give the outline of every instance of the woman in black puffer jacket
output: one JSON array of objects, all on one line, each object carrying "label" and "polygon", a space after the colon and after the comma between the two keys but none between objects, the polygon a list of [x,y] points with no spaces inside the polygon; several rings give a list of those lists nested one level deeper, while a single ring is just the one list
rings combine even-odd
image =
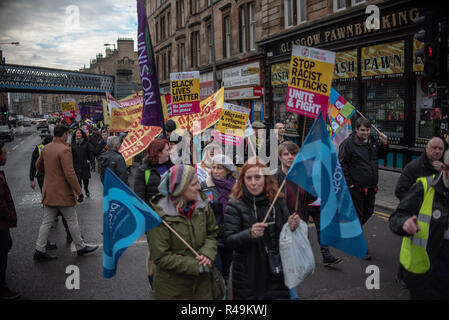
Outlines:
[{"label": "woman in black puffer jacket", "polygon": [[276,299],[289,299],[289,290],[284,284],[283,274],[277,275],[270,273],[267,250],[273,250],[279,254],[279,237],[283,226],[287,221],[291,229],[295,230],[299,225],[299,216],[295,214],[290,216],[282,194],[278,198],[265,224],[262,222],[278,190],[277,182],[270,174],[268,169],[257,157],[255,162],[248,160],[243,166],[239,177],[232,191],[231,198],[227,204],[224,225],[226,241],[226,246],[233,250],[232,280],[233,298],[237,300],[248,299],[252,300],[257,299],[269,300]]},{"label": "woman in black puffer jacket", "polygon": [[72,136],[71,144],[73,164],[74,169],[80,186],[84,185],[85,195],[89,198],[90,194],[88,187],[89,185],[89,180],[91,177],[91,170],[93,171],[95,167],[94,151],[91,144],[88,141],[86,134],[80,129],[76,129],[74,134]]},{"label": "woman in black puffer jacket", "polygon": [[158,187],[160,183],[162,174],[169,170],[172,165],[168,158],[170,157],[169,142],[165,139],[161,139],[159,138],[152,141],[147,149],[147,156],[143,160],[143,164],[137,169],[134,185],[134,192],[151,207],[150,201],[152,197],[159,193]]}]

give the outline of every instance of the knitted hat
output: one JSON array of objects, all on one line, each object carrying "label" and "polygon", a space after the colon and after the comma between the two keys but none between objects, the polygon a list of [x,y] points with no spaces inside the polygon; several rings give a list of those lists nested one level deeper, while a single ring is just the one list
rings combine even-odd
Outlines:
[{"label": "knitted hat", "polygon": [[213,163],[221,165],[229,171],[232,172],[238,172],[237,168],[236,167],[233,163],[231,159],[227,156],[222,154],[218,154],[220,155],[215,155],[212,159],[212,161]]},{"label": "knitted hat", "polygon": [[195,176],[196,172],[195,168],[187,165],[180,164],[172,167],[162,176],[161,181],[158,188],[160,193],[165,196],[171,196],[176,197],[180,195]]}]

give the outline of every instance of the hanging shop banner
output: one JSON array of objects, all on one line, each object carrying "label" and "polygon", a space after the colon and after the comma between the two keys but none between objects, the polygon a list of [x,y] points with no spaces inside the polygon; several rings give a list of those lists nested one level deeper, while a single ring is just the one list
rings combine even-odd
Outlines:
[{"label": "hanging shop banner", "polygon": [[288,85],[288,78],[289,74],[290,64],[289,62],[285,62],[283,63],[275,64],[271,65],[271,85],[274,86]]},{"label": "hanging shop banner", "polygon": [[338,92],[331,87],[331,91],[329,99],[330,108],[330,112],[329,116],[331,129],[332,129],[332,133],[331,137],[338,133],[344,126],[349,119],[356,113],[356,108],[349,102],[341,96],[339,92]]},{"label": "hanging shop banner", "polygon": [[189,115],[185,115],[174,117],[170,117],[170,119],[174,120],[178,128],[191,131],[193,135],[200,134],[208,128],[216,124],[220,118],[221,110],[222,106],[224,102],[224,86],[212,95],[205,99],[200,102],[200,112],[195,114]]},{"label": "hanging shop banner", "polygon": [[223,103],[222,109],[216,132],[216,138],[223,143],[228,144],[240,146],[243,141],[244,134],[248,121],[249,117],[250,109],[240,106],[228,103]]},{"label": "hanging shop banner", "polygon": [[263,88],[260,86],[254,86],[252,87],[239,88],[231,89],[225,89],[225,97],[224,95],[225,100],[234,100],[255,99],[260,99],[263,94]]},{"label": "hanging shop banner", "polygon": [[171,73],[170,76],[171,98],[171,110],[168,109],[169,116],[177,116],[193,114],[200,112],[200,80],[199,71],[194,71],[192,72],[187,72]]},{"label": "hanging shop banner", "polygon": [[129,132],[122,143],[119,151],[124,157],[125,161],[129,161],[131,159],[135,156],[147,149],[150,143],[158,136],[162,133],[162,128],[155,126],[145,126],[141,125],[141,115],[139,115],[134,121],[131,128]]},{"label": "hanging shop banner", "polygon": [[334,75],[333,79],[357,79],[357,50],[353,48],[353,50],[338,52],[336,54],[334,71]]},{"label": "hanging shop banner", "polygon": [[62,101],[61,102],[61,111],[75,111],[75,107],[76,103],[74,100],[64,100]]},{"label": "hanging shop banner", "polygon": [[126,132],[130,130],[135,120],[142,112],[143,107],[141,103],[134,106],[130,106],[126,108],[112,108],[111,111],[110,121],[111,123],[109,130],[111,132]]},{"label": "hanging shop banner", "polygon": [[327,116],[328,103],[334,68],[335,56],[335,52],[295,45],[293,47],[291,60],[287,93],[286,98],[286,110],[292,112],[312,118],[316,118],[321,110],[324,118]]},{"label": "hanging shop banner", "polygon": [[404,71],[404,41],[398,41],[389,43],[371,46],[362,48],[362,77],[371,77],[385,75],[402,74]]}]

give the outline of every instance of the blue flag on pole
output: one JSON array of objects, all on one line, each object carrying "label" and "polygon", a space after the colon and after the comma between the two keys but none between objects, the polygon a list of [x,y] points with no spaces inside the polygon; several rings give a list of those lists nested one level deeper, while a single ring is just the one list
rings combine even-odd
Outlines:
[{"label": "blue flag on pole", "polygon": [[103,203],[103,273],[105,278],[115,277],[118,260],[125,250],[150,229],[159,225],[162,221],[155,211],[152,209],[141,199],[116,175],[107,167],[104,180]]},{"label": "blue flag on pole", "polygon": [[321,212],[320,216],[321,244],[329,245],[359,258],[365,258],[367,250],[366,242],[363,233],[356,211],[339,162],[321,113],[316,119],[289,171],[286,178],[321,199]]}]

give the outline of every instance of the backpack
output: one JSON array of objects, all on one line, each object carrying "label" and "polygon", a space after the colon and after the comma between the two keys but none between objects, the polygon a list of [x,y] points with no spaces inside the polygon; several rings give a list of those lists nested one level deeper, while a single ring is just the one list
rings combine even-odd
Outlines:
[{"label": "backpack", "polygon": [[110,161],[110,158],[100,157],[101,161],[100,172],[100,178],[103,185],[104,183],[104,177],[106,168],[108,167],[117,175],[118,175],[117,168],[117,162],[115,161]]}]

